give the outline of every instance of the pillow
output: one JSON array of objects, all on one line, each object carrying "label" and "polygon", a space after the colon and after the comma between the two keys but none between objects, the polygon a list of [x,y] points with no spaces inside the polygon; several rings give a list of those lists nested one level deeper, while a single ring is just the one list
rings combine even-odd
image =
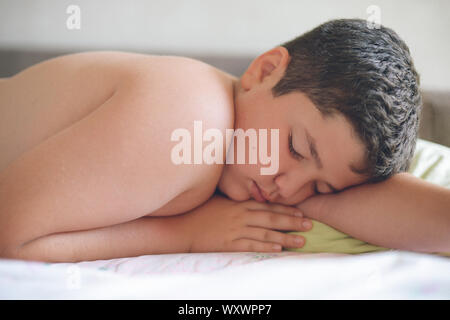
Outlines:
[{"label": "pillow", "polygon": [[[287,232],[290,234],[295,234],[302,235],[307,240],[303,248],[287,248],[288,251],[306,252],[310,253],[325,252],[353,254],[391,250],[390,249],[376,246],[354,238],[318,221],[313,220],[313,228],[307,232]],[[450,188],[450,148],[426,140],[418,139],[416,145],[415,153],[410,167],[409,172],[415,176],[435,184]],[[441,254],[445,256],[450,254]]]}]

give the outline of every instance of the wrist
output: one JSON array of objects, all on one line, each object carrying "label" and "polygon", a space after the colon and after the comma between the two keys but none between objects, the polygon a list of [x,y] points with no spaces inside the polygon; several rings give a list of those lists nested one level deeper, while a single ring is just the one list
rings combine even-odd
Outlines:
[{"label": "wrist", "polygon": [[189,212],[176,216],[170,217],[172,227],[178,235],[177,238],[181,240],[180,247],[180,252],[187,253],[191,253],[193,249],[195,240],[195,236],[196,234],[195,229],[192,225],[192,216],[194,213],[194,211],[189,211]]},{"label": "wrist", "polygon": [[329,210],[328,211],[329,206],[327,205],[328,201],[328,197],[335,196],[333,195],[318,195],[309,198],[295,206],[303,212],[304,216],[317,220],[321,221],[325,218]]}]

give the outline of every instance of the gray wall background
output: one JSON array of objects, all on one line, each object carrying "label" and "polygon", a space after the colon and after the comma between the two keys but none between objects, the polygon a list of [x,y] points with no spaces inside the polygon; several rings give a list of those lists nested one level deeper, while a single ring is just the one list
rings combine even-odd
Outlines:
[{"label": "gray wall background", "polygon": [[[442,0],[423,1],[419,0],[379,1],[353,0],[340,1],[324,0],[320,1],[272,0],[191,0],[187,1],[165,0],[8,0],[0,0],[0,76],[9,76],[32,64],[49,57],[64,53],[93,50],[120,50],[160,54],[173,54],[197,57],[237,75],[241,74],[253,58],[267,50],[304,32],[332,18],[366,18],[370,15],[366,11],[368,6],[377,5],[380,9],[382,24],[392,28],[404,39],[411,49],[424,88],[450,89],[450,83],[447,79],[450,72],[450,18],[450,1]],[[69,15],[65,12],[69,5],[78,5],[81,10],[81,30],[70,30],[65,26]]]}]

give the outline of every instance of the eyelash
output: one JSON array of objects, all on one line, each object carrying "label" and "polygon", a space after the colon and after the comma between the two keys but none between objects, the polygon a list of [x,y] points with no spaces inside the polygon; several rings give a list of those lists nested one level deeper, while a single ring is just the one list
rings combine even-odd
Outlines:
[{"label": "eyelash", "polygon": [[[292,144],[292,135],[290,132],[288,142],[290,153],[296,158],[302,160],[300,159],[304,159],[304,157],[300,154],[295,151]],[[315,183],[314,186],[314,193],[317,195],[323,194],[319,192],[317,188],[317,183]]]},{"label": "eyelash", "polygon": [[317,183],[314,183],[314,193],[317,195],[323,194],[319,192],[317,188]]},{"label": "eyelash", "polygon": [[301,160],[305,158],[300,154],[295,151],[292,144],[292,135],[290,132],[288,140],[289,150],[292,155],[296,158]]}]

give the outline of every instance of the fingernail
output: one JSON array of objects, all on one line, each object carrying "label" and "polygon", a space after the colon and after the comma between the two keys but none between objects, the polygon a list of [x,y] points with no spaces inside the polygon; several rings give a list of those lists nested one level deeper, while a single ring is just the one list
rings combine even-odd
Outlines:
[{"label": "fingernail", "polygon": [[305,221],[302,223],[303,227],[304,227],[308,229],[312,227],[312,223],[309,221]]}]

